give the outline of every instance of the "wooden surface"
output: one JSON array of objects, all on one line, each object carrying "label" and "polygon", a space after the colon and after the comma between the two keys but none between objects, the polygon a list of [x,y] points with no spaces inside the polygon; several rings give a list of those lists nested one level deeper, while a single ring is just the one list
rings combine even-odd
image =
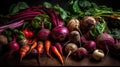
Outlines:
[{"label": "wooden surface", "polygon": [[[120,66],[120,60],[113,58],[110,56],[106,56],[104,59],[98,62],[94,61],[92,61],[87,57],[82,60],[78,61],[73,60],[75,59],[69,58],[68,61],[63,65],[66,66]],[[1,56],[0,59],[0,66],[39,66],[37,62],[35,58],[23,58],[23,60],[19,63],[17,59],[14,57],[8,58],[4,56]],[[57,60],[53,60],[48,57],[49,56],[43,55],[39,57],[41,58],[40,59],[41,65],[40,66],[62,66],[62,64]]]}]

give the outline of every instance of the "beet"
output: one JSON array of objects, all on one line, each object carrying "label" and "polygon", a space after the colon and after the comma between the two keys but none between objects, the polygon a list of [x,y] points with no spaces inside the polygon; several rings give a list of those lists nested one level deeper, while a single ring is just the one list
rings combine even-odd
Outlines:
[{"label": "beet", "polygon": [[103,50],[106,54],[106,56],[109,52],[109,49],[113,47],[115,43],[115,42],[114,38],[109,34],[107,33],[103,33],[99,35],[98,36],[96,40],[96,42],[97,46],[96,44],[97,48],[98,48]]},{"label": "beet", "polygon": [[67,27],[62,26],[58,26],[54,28],[53,28],[51,33],[53,40],[58,41],[64,41],[67,37],[69,33],[69,31]]},{"label": "beet", "polygon": [[87,49],[89,53],[93,52],[96,48],[96,42],[92,40],[88,41],[87,40],[83,46]]},{"label": "beet", "polygon": [[103,47],[107,45],[109,47],[113,47],[114,43],[115,43],[114,39],[110,34],[106,33],[101,33],[103,34],[98,35],[97,40],[96,38],[97,47],[101,48],[105,48]]},{"label": "beet", "polygon": [[44,27],[44,23],[42,21],[42,29],[37,33],[38,39],[42,40],[43,41],[47,40],[48,38],[49,40],[50,30],[49,29],[45,29]]},{"label": "beet", "polygon": [[83,48],[85,47],[81,47],[77,49],[73,54],[74,59],[82,60],[82,59],[88,55],[88,53],[87,49]]}]

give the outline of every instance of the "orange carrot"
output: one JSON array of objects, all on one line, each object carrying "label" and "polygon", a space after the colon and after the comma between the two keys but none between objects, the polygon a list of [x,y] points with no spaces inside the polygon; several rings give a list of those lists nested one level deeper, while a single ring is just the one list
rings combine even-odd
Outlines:
[{"label": "orange carrot", "polygon": [[38,41],[37,46],[37,50],[38,54],[37,59],[38,64],[40,65],[40,59],[39,61],[40,57],[40,54],[42,54],[44,50],[43,42],[42,41]]},{"label": "orange carrot", "polygon": [[48,56],[50,55],[49,52],[51,44],[51,41],[47,40],[45,42],[45,46],[46,52]]},{"label": "orange carrot", "polygon": [[50,40],[46,40],[45,43],[45,49],[47,54],[51,59],[56,60],[51,56],[50,52],[51,42]]},{"label": "orange carrot", "polygon": [[39,41],[37,45],[37,50],[39,54],[43,53],[44,48],[43,43],[44,42]]},{"label": "orange carrot", "polygon": [[22,59],[25,55],[26,57],[27,52],[29,51],[30,47],[29,45],[25,45],[21,47],[20,52],[20,61],[22,61]]},{"label": "orange carrot", "polygon": [[33,49],[37,46],[37,42],[35,41],[34,41],[30,48],[29,52],[27,53],[28,55],[31,51]]},{"label": "orange carrot", "polygon": [[58,50],[55,46],[51,46],[51,51],[58,57],[62,64],[64,64],[63,58]]}]

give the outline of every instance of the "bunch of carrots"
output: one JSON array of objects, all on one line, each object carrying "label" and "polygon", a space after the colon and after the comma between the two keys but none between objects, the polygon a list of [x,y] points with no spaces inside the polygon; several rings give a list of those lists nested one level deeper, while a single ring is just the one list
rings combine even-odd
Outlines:
[{"label": "bunch of carrots", "polygon": [[34,40],[33,41],[29,43],[26,45],[22,46],[19,53],[20,53],[20,62],[21,62],[23,58],[29,54],[33,49],[37,49],[37,59],[40,65],[40,60],[39,62],[40,56],[44,51],[45,50],[46,55],[52,59],[56,59],[52,56],[52,53],[56,55],[61,63],[64,64],[63,58],[61,52],[60,54],[60,50],[54,45],[53,46],[50,40],[43,41],[45,42]]}]

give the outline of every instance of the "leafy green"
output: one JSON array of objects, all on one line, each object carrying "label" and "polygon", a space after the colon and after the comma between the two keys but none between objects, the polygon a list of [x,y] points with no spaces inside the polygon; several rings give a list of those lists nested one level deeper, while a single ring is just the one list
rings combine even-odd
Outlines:
[{"label": "leafy green", "polygon": [[48,2],[44,2],[43,5],[44,6],[47,8],[51,8],[52,10],[56,10],[59,14],[61,18],[65,20],[68,16],[68,11],[67,11],[64,9],[58,4],[52,5],[52,4]]},{"label": "leafy green", "polygon": [[15,14],[21,10],[22,9],[28,8],[29,7],[26,2],[19,2],[15,4],[13,4],[11,5],[9,10],[9,14],[11,14],[11,15]]},{"label": "leafy green", "polygon": [[103,20],[98,21],[95,26],[94,28],[93,28],[89,31],[92,37],[95,38],[97,37],[95,36],[97,36],[105,31],[105,29],[107,26],[106,22],[102,19]]},{"label": "leafy green", "polygon": [[43,5],[44,6],[47,8],[51,8],[52,6],[52,4],[48,2],[44,2]]},{"label": "leafy green", "polygon": [[51,29],[52,26],[50,18],[47,14],[40,14],[35,17],[34,18],[32,21],[31,26],[35,29],[37,29],[41,27],[42,26],[41,22],[44,22],[45,28],[50,29]]},{"label": "leafy green", "polygon": [[116,28],[114,29],[112,29],[107,32],[113,36],[113,38],[118,39],[120,39],[120,29]]},{"label": "leafy green", "polygon": [[79,5],[78,4],[79,0],[75,0],[77,1],[74,1],[73,6],[74,7],[72,7],[74,12],[77,13],[81,12],[80,11]]},{"label": "leafy green", "polygon": [[79,5],[80,7],[85,9],[86,8],[90,8],[92,4],[90,4],[92,3],[87,0],[80,0],[79,3]]},{"label": "leafy green", "polygon": [[[103,16],[105,14],[113,13],[113,12],[112,8],[108,7],[104,5],[99,5],[99,6],[95,3],[89,0],[70,0],[69,4],[68,5],[68,11],[71,11],[71,16],[76,16],[75,14],[77,14],[77,16],[79,15],[78,19],[79,17],[90,16],[88,15],[92,16],[90,15],[95,16]],[[71,7],[73,8],[70,8]]]},{"label": "leafy green", "polygon": [[68,14],[66,10],[65,10],[57,4],[58,5],[56,5],[52,8],[54,9],[58,12],[59,12],[60,15],[62,19],[66,19],[68,16]]}]

